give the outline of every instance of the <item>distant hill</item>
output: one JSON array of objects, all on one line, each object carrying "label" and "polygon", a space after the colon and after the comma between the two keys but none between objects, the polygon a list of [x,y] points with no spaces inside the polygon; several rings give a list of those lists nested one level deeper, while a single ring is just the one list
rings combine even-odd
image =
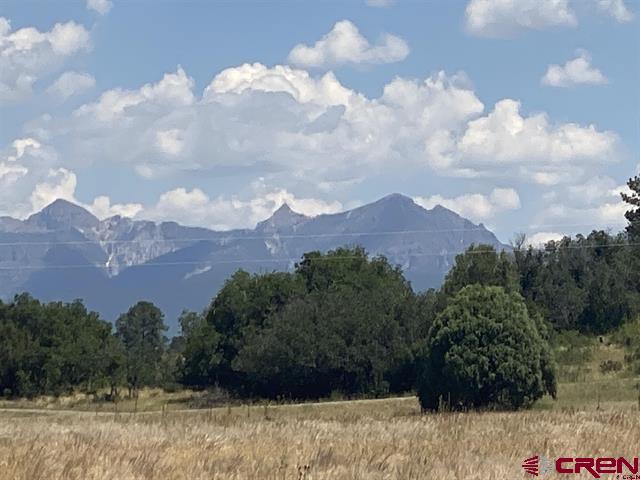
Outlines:
[{"label": "distant hill", "polygon": [[499,249],[507,247],[482,225],[477,225],[440,205],[428,210],[419,206],[406,196],[393,194],[372,203],[341,213],[310,217],[294,212],[286,203],[254,228],[219,232],[203,228],[186,227],[174,222],[155,223],[116,216],[101,221],[81,207],[60,199],[23,221],[0,216],[0,296],[5,299],[24,290],[43,300],[71,300],[79,298],[107,319],[113,320],[135,302],[142,299],[153,301],[165,312],[167,322],[175,333],[177,317],[183,308],[202,309],[207,305],[229,275],[240,268],[253,272],[291,269],[304,253],[313,250],[325,251],[344,245],[361,245],[372,255],[384,255],[394,264],[400,265],[416,290],[439,286],[454,260],[455,256],[473,244],[490,244]]}]

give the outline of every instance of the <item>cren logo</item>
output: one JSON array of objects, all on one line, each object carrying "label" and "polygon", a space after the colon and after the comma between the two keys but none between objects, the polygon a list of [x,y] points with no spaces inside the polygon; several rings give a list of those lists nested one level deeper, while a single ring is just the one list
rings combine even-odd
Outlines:
[{"label": "cren logo", "polygon": [[534,476],[544,475],[551,470],[551,463],[546,457],[537,455],[527,459],[522,463],[522,467],[526,473],[528,473]]}]

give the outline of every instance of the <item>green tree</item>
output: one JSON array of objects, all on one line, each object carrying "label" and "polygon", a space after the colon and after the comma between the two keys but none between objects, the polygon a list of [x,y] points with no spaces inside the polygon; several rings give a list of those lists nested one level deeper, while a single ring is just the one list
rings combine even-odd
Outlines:
[{"label": "green tree", "polygon": [[245,375],[246,383],[255,394],[273,397],[319,398],[338,390],[344,394],[381,394],[413,384],[412,370],[402,368],[413,362],[413,349],[421,330],[425,330],[414,315],[418,309],[413,292],[399,269],[390,265],[384,257],[369,259],[362,248],[343,248],[323,254],[314,251],[305,255],[294,272],[301,280],[306,290],[268,318],[263,328],[254,330],[247,336],[247,340],[234,362],[234,368]]},{"label": "green tree", "polygon": [[455,264],[446,277],[441,291],[448,297],[454,295],[464,287],[475,284],[490,286],[500,286],[509,292],[520,292],[518,271],[513,261],[505,251],[498,253],[492,245],[481,245],[473,245],[462,254],[456,256]]},{"label": "green tree", "polygon": [[202,387],[215,383],[216,373],[222,359],[222,352],[220,344],[221,336],[204,316],[194,312],[184,311],[180,318],[181,332],[183,347],[179,369],[181,383],[189,386]]},{"label": "green tree", "polygon": [[0,305],[0,392],[5,395],[16,396],[31,396],[41,394],[55,395],[76,389],[94,391],[105,383],[106,363],[104,353],[106,345],[112,336],[110,324],[99,319],[96,313],[87,311],[81,301],[66,304],[59,302],[44,304],[26,294],[15,296],[12,303]]},{"label": "green tree", "polygon": [[630,248],[624,235],[613,236],[603,231],[593,231],[588,236],[578,235],[574,238],[566,237],[559,241],[548,242],[542,251],[530,247],[526,250],[516,249],[515,258],[520,277],[521,290],[531,311],[540,311],[557,330],[578,330],[591,333],[603,333],[613,330],[626,321],[635,317],[640,310],[640,278],[637,266],[637,254]]},{"label": "green tree", "polygon": [[622,199],[632,207],[632,208],[624,214],[629,223],[630,224],[626,228],[631,242],[640,240],[640,176],[636,176],[629,179],[627,183],[628,186],[631,191],[629,194],[624,192],[621,193]]},{"label": "green tree", "polygon": [[101,352],[105,361],[104,370],[104,375],[106,382],[110,389],[108,398],[113,401],[117,401],[120,396],[119,388],[126,383],[126,355],[124,346],[119,338],[115,335],[111,335],[106,344],[105,349]]},{"label": "green tree", "polygon": [[218,367],[212,372],[213,376],[210,381],[232,389],[242,389],[245,384],[242,372],[235,371],[232,364],[239,351],[243,348],[248,334],[262,329],[269,317],[282,309],[290,299],[302,293],[303,289],[298,277],[286,272],[276,272],[252,275],[241,269],[227,280],[216,296],[206,314],[206,320],[213,330],[202,329],[201,333],[216,333],[220,340],[210,340],[219,345],[221,357]]},{"label": "green tree", "polygon": [[640,374],[640,316],[638,318],[625,324],[616,332],[615,337],[618,342],[625,347],[626,352],[625,359],[632,371],[637,374]]},{"label": "green tree", "polygon": [[505,291],[503,287],[487,287],[475,284],[462,288],[450,301],[446,309],[437,316],[429,333],[426,352],[418,388],[419,399],[424,410],[436,410],[445,402],[451,409],[462,409],[482,407],[516,409],[529,406],[546,392],[555,395],[555,381],[554,366],[547,342],[537,320],[531,318],[523,299],[518,293]]},{"label": "green tree", "polygon": [[162,312],[153,303],[141,301],[129,309],[127,313],[121,315],[116,321],[116,334],[124,347],[126,379],[130,396],[143,386],[151,386],[158,385],[162,380],[161,364],[165,348],[165,339],[162,333],[167,330]]}]

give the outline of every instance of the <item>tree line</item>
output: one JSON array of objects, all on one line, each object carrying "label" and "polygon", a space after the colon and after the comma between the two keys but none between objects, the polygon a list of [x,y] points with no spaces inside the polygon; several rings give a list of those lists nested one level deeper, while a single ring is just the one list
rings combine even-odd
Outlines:
[{"label": "tree line", "polygon": [[623,330],[631,346],[639,345],[629,358],[640,358],[640,340],[629,326],[640,314],[639,177],[628,181],[633,193],[622,197],[633,207],[627,214],[628,230],[615,236],[603,230],[547,243],[543,249],[527,248],[520,237],[511,251],[498,252],[490,246],[476,245],[457,257],[441,288],[415,293],[400,269],[381,257],[369,257],[361,247],[344,247],[326,253],[308,252],[291,272],[252,274],[240,270],[230,277],[203,313],[184,311],[179,319],[181,334],[169,340],[165,336],[166,326],[162,312],[150,302],[139,302],[117,319],[114,326],[88,311],[80,301],[43,303],[23,293],[9,303],[0,303],[0,393],[6,396],[55,395],[77,389],[92,392],[101,390],[114,399],[124,387],[131,396],[144,386],[208,388],[216,385],[238,396],[290,399],[320,398],[338,394],[345,396],[373,396],[417,390],[424,408],[437,409],[445,402],[452,408],[469,408],[487,405],[516,408],[530,404],[545,393],[555,395],[555,367],[548,341],[555,331],[575,330],[593,335]]}]

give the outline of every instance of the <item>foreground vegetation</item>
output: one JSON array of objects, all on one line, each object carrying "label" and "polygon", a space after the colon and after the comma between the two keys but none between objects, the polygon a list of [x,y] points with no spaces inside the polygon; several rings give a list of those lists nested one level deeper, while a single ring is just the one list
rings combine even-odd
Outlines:
[{"label": "foreground vegetation", "polygon": [[520,462],[536,453],[553,458],[566,454],[588,455],[603,453],[603,439],[606,439],[606,453],[631,456],[640,442],[640,417],[633,403],[604,403],[598,411],[593,403],[586,411],[574,409],[534,410],[515,413],[457,413],[420,415],[416,397],[409,398],[298,405],[251,409],[248,415],[246,407],[224,408],[212,410],[128,415],[81,413],[0,411],[0,464],[4,477],[19,480],[75,480],[113,478],[126,479],[337,479],[404,479],[449,478],[489,479],[523,478]]},{"label": "foreground vegetation", "polygon": [[[621,348],[593,341],[578,345],[572,340],[556,346],[570,352],[564,359],[588,358],[580,367],[580,380],[559,382],[557,400],[545,397],[529,410],[514,413],[480,412],[422,414],[416,397],[294,404],[257,403],[249,405],[223,398],[211,408],[189,409],[197,405],[206,406],[207,392],[141,390],[136,413],[134,399],[121,401],[116,412],[112,403],[96,402],[85,394],[63,397],[47,397],[2,402],[0,410],[0,466],[4,478],[19,480],[76,480],[114,478],[133,480],[262,479],[294,480],[329,479],[404,479],[445,478],[489,479],[524,478],[520,463],[535,454],[548,456],[609,454],[633,456],[640,439],[638,388],[639,379],[623,371],[603,372],[599,365],[622,358]],[[559,370],[571,377],[571,361]],[[547,478],[560,478],[548,473]]]},{"label": "foreground vegetation", "polygon": [[632,456],[640,443],[639,378],[626,370],[600,368],[623,360],[626,351],[606,338],[602,341],[569,334],[553,343],[560,362],[557,400],[545,397],[529,410],[514,413],[484,412],[421,414],[417,397],[293,404],[262,402],[249,404],[238,399],[217,397],[216,392],[142,390],[138,399],[125,399],[114,408],[114,404],[80,393],[70,396],[0,401],[0,466],[5,478],[24,480],[75,480],[112,478],[161,480],[168,479],[383,479],[462,478],[479,479],[524,478],[519,463],[537,453],[545,456],[610,454]]}]

